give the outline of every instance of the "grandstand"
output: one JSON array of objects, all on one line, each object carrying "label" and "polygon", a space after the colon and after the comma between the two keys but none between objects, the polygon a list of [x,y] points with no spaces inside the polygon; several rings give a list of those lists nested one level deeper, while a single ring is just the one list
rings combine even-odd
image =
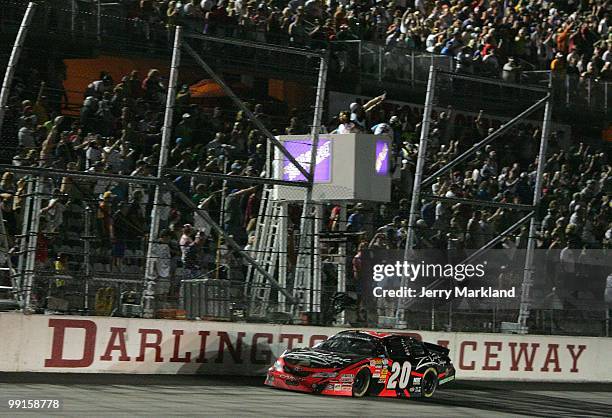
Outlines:
[{"label": "grandstand", "polygon": [[[187,308],[187,286],[204,277],[212,283],[196,317],[383,326],[389,306],[360,305],[366,254],[405,250],[423,119],[427,79],[432,65],[440,74],[432,103],[423,175],[426,179],[550,91],[553,108],[549,140],[542,178],[542,202],[532,208],[543,116],[540,108],[446,173],[435,176],[422,192],[413,226],[415,249],[471,254],[499,235],[493,251],[516,254],[500,264],[494,280],[520,287],[530,229],[521,220],[528,208],[540,223],[535,237],[537,270],[529,328],[534,333],[608,335],[609,311],[604,295],[610,265],[605,260],[612,241],[611,161],[604,135],[612,113],[612,25],[602,1],[592,7],[516,2],[492,3],[488,9],[459,1],[324,3],[319,0],[239,3],[196,2],[142,1],[105,2],[56,0],[37,4],[10,86],[1,129],[2,215],[6,231],[3,292],[6,306],[33,312],[141,316],[147,289],[154,291],[156,315],[173,317]],[[291,203],[284,213],[287,241],[274,251],[283,254],[284,269],[261,266],[271,303],[262,317],[250,318],[253,289],[249,289],[254,263],[270,263],[257,255],[268,236],[258,236],[258,225],[274,215],[263,207],[270,178],[271,139],[249,112],[273,135],[312,134],[318,117],[323,121],[318,133],[372,133],[391,137],[393,181],[391,202],[309,202],[316,211]],[[498,332],[518,317],[520,298],[505,303],[472,303],[462,300],[416,303],[406,308],[406,325],[412,329]],[[320,305],[297,317],[283,307],[281,293],[291,299],[302,262],[317,255],[320,265]],[[14,0],[0,0],[0,64],[4,74],[26,5]],[[167,94],[176,26],[195,54],[182,53],[168,125]],[[320,60],[330,59],[325,114],[316,116]],[[158,174],[164,138],[168,139],[167,160]],[[341,281],[349,294],[335,294]],[[240,95],[237,103],[225,87]],[[204,71],[198,57],[211,69]]]}]

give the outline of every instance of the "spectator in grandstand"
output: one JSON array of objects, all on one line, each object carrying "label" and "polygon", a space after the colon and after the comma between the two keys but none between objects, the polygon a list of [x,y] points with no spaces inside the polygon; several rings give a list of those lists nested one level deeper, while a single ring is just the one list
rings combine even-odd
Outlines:
[{"label": "spectator in grandstand", "polygon": [[248,198],[251,194],[256,192],[259,186],[253,186],[253,187],[242,189],[235,189],[231,190],[225,199],[223,217],[224,231],[231,236],[240,244],[245,244],[247,239],[246,232],[243,226],[244,224],[244,213],[241,208],[241,203],[244,197]]},{"label": "spectator in grandstand", "polygon": [[19,146],[25,149],[33,148],[36,146],[34,126],[35,122],[35,116],[31,116],[23,119],[23,126],[19,130],[18,134]]},{"label": "spectator in grandstand", "polygon": [[195,235],[194,239],[185,247],[184,254],[184,266],[189,272],[189,277],[196,277],[202,273],[207,266],[207,256],[205,244],[207,240],[205,233],[198,231]]},{"label": "spectator in grandstand", "polygon": [[48,234],[58,234],[60,238],[64,235],[63,233],[62,226],[64,219],[64,213],[66,210],[66,205],[68,200],[66,195],[63,195],[59,189],[55,189],[53,192],[53,198],[49,200],[49,202],[47,206],[41,209],[41,215],[45,217],[46,221],[46,230],[42,231]]},{"label": "spectator in grandstand", "polygon": [[400,231],[402,224],[400,216],[395,216],[391,223],[382,226],[382,227],[378,228],[376,232],[384,234],[389,245],[395,248],[400,240]]},{"label": "spectator in grandstand", "polygon": [[158,240],[153,242],[151,245],[151,252],[153,256],[151,261],[152,266],[147,277],[148,281],[153,282],[155,297],[165,301],[170,289],[171,272],[171,263],[172,257],[169,243],[172,237],[172,232],[169,230],[163,230],[160,234]]},{"label": "spectator in grandstand", "polygon": [[112,247],[112,261],[111,266],[112,270],[120,272],[123,270],[123,262],[128,241],[135,238],[134,232],[134,226],[129,217],[129,205],[126,201],[119,203],[119,209],[114,212],[112,219],[113,228]]},{"label": "spectator in grandstand", "polygon": [[365,218],[362,212],[364,207],[362,203],[358,203],[353,207],[353,212],[348,218],[347,223],[346,230],[352,232],[361,232],[365,230]]},{"label": "spectator in grandstand", "polygon": [[102,195],[96,214],[97,236],[99,239],[103,249],[111,250],[111,243],[114,238],[112,201],[114,196],[110,191],[106,191]]},{"label": "spectator in grandstand", "polygon": [[181,250],[183,264],[186,260],[186,253],[188,248],[194,241],[194,234],[195,232],[191,224],[184,224],[183,227],[182,233],[179,241],[179,245]]}]

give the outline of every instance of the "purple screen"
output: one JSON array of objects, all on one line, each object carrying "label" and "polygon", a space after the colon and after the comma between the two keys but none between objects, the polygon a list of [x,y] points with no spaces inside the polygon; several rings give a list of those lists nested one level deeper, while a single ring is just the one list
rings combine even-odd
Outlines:
[{"label": "purple screen", "polygon": [[385,176],[388,175],[389,165],[389,158],[390,152],[388,142],[379,140],[376,143],[376,151],[375,170],[377,175]]},{"label": "purple screen", "polygon": [[[329,182],[331,179],[331,140],[319,139],[316,162],[315,173],[315,182],[319,183],[324,182]],[[312,143],[312,139],[304,139],[295,141],[285,141],[284,146],[295,159],[308,171],[310,170],[310,164]],[[283,180],[294,181],[305,181],[306,179],[294,165],[285,157],[283,163]]]}]

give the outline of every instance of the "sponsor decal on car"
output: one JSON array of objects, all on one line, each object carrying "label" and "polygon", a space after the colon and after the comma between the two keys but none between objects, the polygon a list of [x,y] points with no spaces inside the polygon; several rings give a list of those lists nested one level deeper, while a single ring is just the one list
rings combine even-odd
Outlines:
[{"label": "sponsor decal on car", "polygon": [[383,383],[386,381],[388,374],[388,370],[386,369],[382,369],[384,370],[381,370],[379,378],[379,383]]},{"label": "sponsor decal on car", "polygon": [[354,375],[352,374],[345,374],[347,375],[342,375],[340,378],[340,382],[353,382],[354,378]]},{"label": "sponsor decal on car", "polygon": [[334,387],[334,391],[342,391],[342,385],[340,384],[335,384]]},{"label": "sponsor decal on car", "polygon": [[373,367],[380,367],[384,364],[384,360],[378,359],[372,359],[374,360],[370,360],[370,366]]},{"label": "sponsor decal on car", "polygon": [[421,378],[419,377],[414,377],[413,382],[414,385],[417,385],[421,383]]},{"label": "sponsor decal on car", "polygon": [[342,391],[350,391],[352,390],[352,386],[350,385],[342,385]]},{"label": "sponsor decal on car", "polygon": [[295,386],[299,385],[299,381],[295,379],[288,379],[284,382],[288,385],[291,386]]}]

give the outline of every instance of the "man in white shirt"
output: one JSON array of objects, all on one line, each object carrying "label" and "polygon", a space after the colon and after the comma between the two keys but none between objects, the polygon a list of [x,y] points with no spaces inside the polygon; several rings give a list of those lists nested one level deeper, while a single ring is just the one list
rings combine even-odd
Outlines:
[{"label": "man in white shirt", "polygon": [[102,157],[102,153],[100,149],[100,141],[99,136],[89,142],[86,151],[86,161],[87,163],[86,168],[90,168],[94,166],[97,162],[101,161]]},{"label": "man in white shirt", "polygon": [[182,257],[181,258],[184,264],[185,262],[185,257],[187,249],[193,242],[193,237],[194,233],[192,225],[186,223],[183,227],[183,231],[179,241],[179,245],[181,250]]},{"label": "man in white shirt", "polygon": [[55,233],[60,231],[64,218],[64,213],[66,209],[65,202],[66,204],[66,197],[61,195],[59,189],[55,189],[54,192],[55,197],[50,200],[47,206],[41,209],[41,215],[45,216],[47,221],[45,229],[43,232],[50,233]]},{"label": "man in white shirt", "polygon": [[32,118],[25,118],[23,127],[19,129],[18,134],[18,142],[20,147],[27,148],[34,148],[36,145],[34,137],[33,122]]},{"label": "man in white shirt", "polygon": [[111,145],[112,140],[108,140],[105,147],[102,150],[104,160],[109,167],[111,172],[115,173],[119,172],[122,164],[122,160],[119,148],[120,143],[121,145],[121,140],[117,140]]},{"label": "man in white shirt", "polygon": [[163,301],[167,295],[170,288],[171,264],[171,255],[169,243],[171,237],[171,233],[168,229],[161,232],[158,240],[152,244],[152,259],[147,262],[152,263],[152,267],[148,273],[147,280],[153,284],[154,294]]}]

